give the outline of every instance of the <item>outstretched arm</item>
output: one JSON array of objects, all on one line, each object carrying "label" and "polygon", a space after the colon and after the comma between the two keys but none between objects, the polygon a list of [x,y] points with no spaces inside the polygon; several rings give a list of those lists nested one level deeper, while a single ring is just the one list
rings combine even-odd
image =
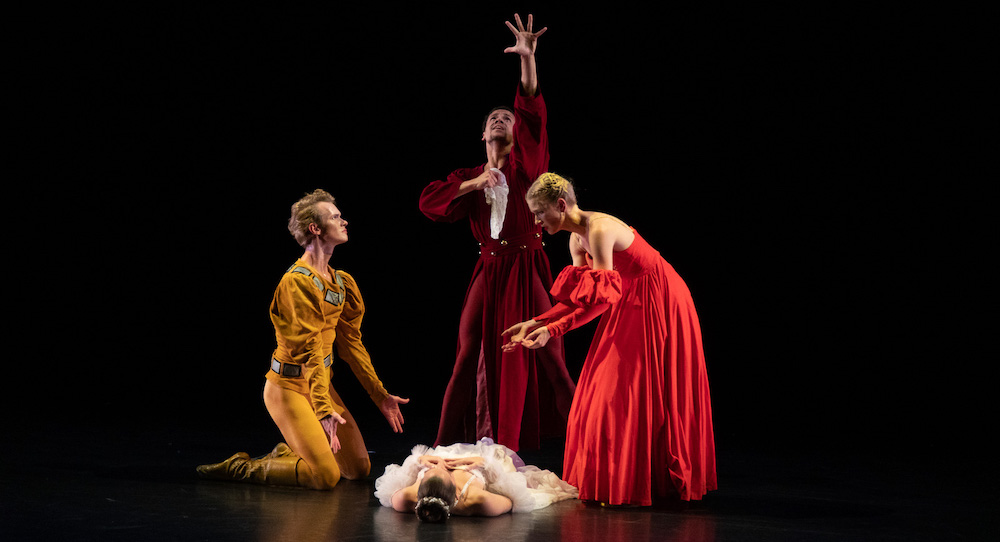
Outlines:
[{"label": "outstretched arm", "polygon": [[514,46],[505,49],[504,53],[515,53],[521,56],[521,84],[527,96],[533,96],[537,93],[538,87],[537,74],[534,54],[537,47],[537,40],[548,28],[544,27],[537,32],[533,32],[533,15],[528,15],[527,27],[524,26],[519,15],[515,14],[516,27],[509,21],[505,22],[517,39]]},{"label": "outstretched arm", "polygon": [[391,501],[393,509],[399,512],[413,512],[417,501],[416,494],[417,496],[418,482],[396,491],[391,497]]},{"label": "outstretched arm", "polygon": [[503,342],[502,351],[507,352],[513,351],[525,338],[530,333],[542,326],[543,324],[533,319],[513,325],[502,333],[502,338]]},{"label": "outstretched arm", "polygon": [[471,491],[465,503],[464,511],[455,511],[455,515],[483,516],[490,517],[502,515],[512,510],[512,501],[505,496],[497,494],[484,490]]},{"label": "outstretched arm", "polygon": [[394,432],[399,433],[403,431],[403,427],[404,420],[398,405],[408,403],[410,399],[406,399],[390,394],[383,400],[379,406],[381,411],[391,426]]}]

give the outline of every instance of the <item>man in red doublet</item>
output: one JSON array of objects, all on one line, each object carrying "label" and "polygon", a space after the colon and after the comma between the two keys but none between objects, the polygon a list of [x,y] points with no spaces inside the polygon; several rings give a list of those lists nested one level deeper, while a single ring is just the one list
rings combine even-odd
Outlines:
[{"label": "man in red doublet", "polygon": [[538,448],[541,436],[563,434],[575,387],[565,366],[562,341],[552,341],[545,349],[501,353],[501,333],[508,327],[552,307],[548,293],[552,280],[549,261],[542,247],[541,231],[523,200],[529,185],[549,167],[546,106],[539,91],[535,63],[536,40],[546,29],[533,33],[530,14],[526,30],[516,15],[517,28],[506,22],[517,38],[516,44],[504,51],[521,56],[521,79],[512,110],[504,107],[491,110],[482,129],[488,161],[480,166],[455,170],[443,181],[433,181],[422,192],[419,205],[422,212],[432,220],[451,223],[467,217],[481,253],[468,288],[462,311],[455,365],[444,398],[436,445],[476,441],[486,436],[514,450]]}]

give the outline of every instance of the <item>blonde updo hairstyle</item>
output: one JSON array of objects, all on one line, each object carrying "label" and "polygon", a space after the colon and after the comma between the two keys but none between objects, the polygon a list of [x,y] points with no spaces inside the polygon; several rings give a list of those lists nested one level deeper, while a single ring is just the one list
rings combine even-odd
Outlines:
[{"label": "blonde updo hairstyle", "polygon": [[322,217],[318,208],[318,203],[327,202],[336,205],[334,197],[323,189],[317,189],[298,200],[291,208],[291,216],[288,222],[288,229],[299,245],[303,247],[307,246],[314,236],[307,231],[311,223],[321,224]]},{"label": "blonde updo hairstyle", "polygon": [[533,200],[549,205],[553,204],[561,198],[571,205],[576,205],[577,201],[574,188],[571,180],[555,173],[547,172],[539,176],[531,185],[526,194],[526,200],[530,201]]}]

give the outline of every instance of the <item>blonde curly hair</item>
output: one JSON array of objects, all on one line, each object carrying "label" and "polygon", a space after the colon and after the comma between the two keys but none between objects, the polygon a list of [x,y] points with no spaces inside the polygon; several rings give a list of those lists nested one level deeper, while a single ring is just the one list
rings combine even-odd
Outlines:
[{"label": "blonde curly hair", "polygon": [[539,176],[530,186],[526,194],[526,200],[536,200],[548,204],[554,203],[561,198],[565,200],[568,204],[575,205],[577,202],[573,182],[569,179],[554,173],[546,172]]},{"label": "blonde curly hair", "polygon": [[318,203],[327,202],[336,205],[335,198],[329,193],[322,189],[316,189],[293,204],[291,208],[291,216],[288,222],[288,229],[299,245],[305,247],[312,240],[312,236],[308,231],[309,225],[313,223],[320,224],[322,219],[318,207]]}]

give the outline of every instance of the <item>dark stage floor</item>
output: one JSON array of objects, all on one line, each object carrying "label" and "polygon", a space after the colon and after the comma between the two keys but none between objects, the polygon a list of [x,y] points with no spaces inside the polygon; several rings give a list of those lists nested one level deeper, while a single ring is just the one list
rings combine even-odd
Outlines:
[{"label": "dark stage floor", "polygon": [[[981,466],[964,461],[944,465],[914,456],[872,451],[860,456],[816,444],[770,445],[729,442],[721,435],[718,453],[720,488],[701,502],[684,507],[664,505],[646,509],[608,510],[569,500],[533,513],[490,518],[455,518],[443,525],[420,524],[414,517],[382,508],[372,495],[374,480],[388,463],[401,462],[421,428],[410,426],[409,438],[385,434],[369,438],[375,472],[367,481],[344,481],[332,493],[204,481],[193,473],[196,464],[220,460],[241,449],[255,455],[267,452],[274,439],[270,429],[165,427],[142,431],[110,427],[70,428],[56,440],[54,431],[44,431],[47,438],[22,432],[23,438],[7,440],[8,460],[3,462],[0,531],[4,540],[381,540],[667,540],[690,541],[997,540],[996,483]],[[544,451],[521,453],[527,462],[560,472],[559,442],[549,442]]]}]

